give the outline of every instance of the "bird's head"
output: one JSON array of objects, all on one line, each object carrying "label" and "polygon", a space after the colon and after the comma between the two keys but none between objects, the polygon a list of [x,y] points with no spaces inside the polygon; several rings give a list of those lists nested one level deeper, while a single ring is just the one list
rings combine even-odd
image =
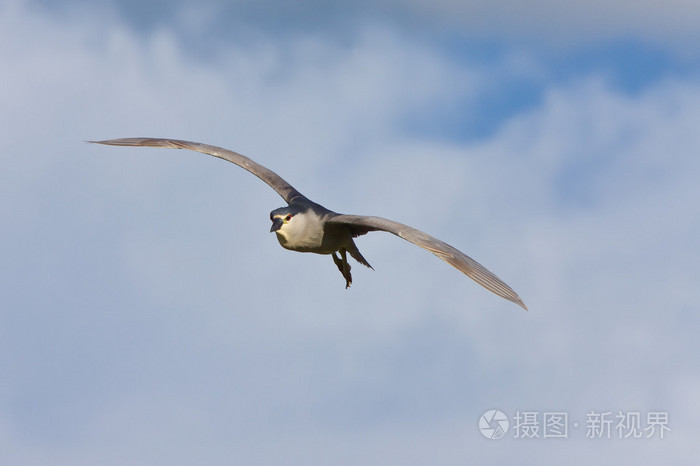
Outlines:
[{"label": "bird's head", "polygon": [[297,236],[297,231],[303,228],[303,221],[299,219],[302,217],[302,212],[297,208],[290,206],[274,209],[270,214],[270,219],[272,222],[270,232],[275,232],[279,240],[283,244]]}]

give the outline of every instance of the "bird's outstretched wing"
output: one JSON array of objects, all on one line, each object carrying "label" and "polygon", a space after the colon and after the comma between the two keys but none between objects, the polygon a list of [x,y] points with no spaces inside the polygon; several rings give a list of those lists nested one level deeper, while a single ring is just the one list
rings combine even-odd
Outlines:
[{"label": "bird's outstretched wing", "polygon": [[93,143],[121,146],[141,146],[180,149],[187,149],[203,153],[229,161],[247,170],[265,182],[272,188],[289,204],[294,200],[306,200],[304,196],[286,181],[274,172],[243,155],[233,151],[218,147],[205,144],[181,140],[154,138],[121,138],[117,139],[98,141],[87,141]]},{"label": "bird's outstretched wing", "polygon": [[479,284],[495,294],[515,303],[527,310],[526,306],[516,292],[494,274],[477,262],[452,246],[416,229],[400,223],[379,217],[338,214],[330,217],[327,221],[333,223],[341,223],[349,226],[354,235],[358,235],[373,231],[386,231],[398,236],[429,251],[438,257],[464,273]]}]

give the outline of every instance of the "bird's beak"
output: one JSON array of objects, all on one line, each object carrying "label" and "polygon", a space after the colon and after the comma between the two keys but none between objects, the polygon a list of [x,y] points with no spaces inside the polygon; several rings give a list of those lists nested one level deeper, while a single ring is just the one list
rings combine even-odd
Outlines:
[{"label": "bird's beak", "polygon": [[280,218],[278,217],[273,219],[273,222],[271,227],[270,232],[275,232],[280,229],[283,224],[283,220]]}]

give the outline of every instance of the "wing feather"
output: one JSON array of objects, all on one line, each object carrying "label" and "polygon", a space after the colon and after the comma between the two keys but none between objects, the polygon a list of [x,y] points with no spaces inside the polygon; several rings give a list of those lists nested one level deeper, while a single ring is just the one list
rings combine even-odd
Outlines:
[{"label": "wing feather", "polygon": [[473,259],[452,246],[412,227],[394,221],[379,217],[351,215],[338,215],[329,218],[327,222],[347,224],[355,235],[363,234],[369,231],[385,231],[391,233],[427,250],[446,262],[464,273],[479,284],[495,294],[515,303],[527,310],[526,306],[516,292],[489,270]]},{"label": "wing feather", "polygon": [[304,196],[286,181],[274,172],[243,155],[227,149],[206,144],[174,139],[150,138],[122,138],[117,139],[98,141],[87,141],[93,143],[120,146],[136,146],[155,147],[192,150],[222,159],[238,165],[256,176],[266,183],[273,189],[289,204],[294,200],[307,200]]}]

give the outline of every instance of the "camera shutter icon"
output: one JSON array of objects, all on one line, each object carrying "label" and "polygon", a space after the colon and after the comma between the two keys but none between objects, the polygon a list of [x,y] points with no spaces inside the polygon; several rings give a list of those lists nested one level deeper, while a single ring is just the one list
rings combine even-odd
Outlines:
[{"label": "camera shutter icon", "polygon": [[507,416],[502,412],[498,410],[488,410],[479,418],[479,428],[482,434],[485,437],[489,439],[499,439],[505,436],[509,429],[509,422]]}]

